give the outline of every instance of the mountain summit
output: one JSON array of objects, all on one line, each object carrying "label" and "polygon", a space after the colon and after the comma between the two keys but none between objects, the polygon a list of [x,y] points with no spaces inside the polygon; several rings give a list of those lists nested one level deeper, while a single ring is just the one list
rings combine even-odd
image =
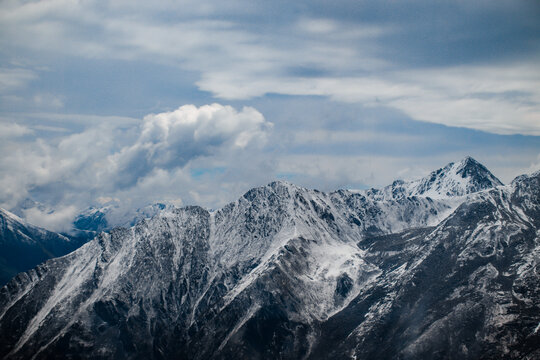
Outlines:
[{"label": "mountain summit", "polygon": [[451,163],[441,169],[434,171],[428,176],[420,180],[415,182],[411,189],[411,195],[436,196],[440,195],[447,196],[461,196],[483,190],[490,189],[504,184],[497,178],[484,166],[471,157],[467,157],[457,163]]},{"label": "mountain summit", "polygon": [[437,170],[433,171],[427,176],[417,180],[410,181],[396,180],[390,185],[380,190],[370,190],[370,194],[379,200],[386,199],[396,199],[413,196],[421,196],[435,198],[456,197],[463,196],[480,191],[503,185],[503,183],[497,178],[484,166],[468,155],[458,163],[450,163],[444,167]]}]

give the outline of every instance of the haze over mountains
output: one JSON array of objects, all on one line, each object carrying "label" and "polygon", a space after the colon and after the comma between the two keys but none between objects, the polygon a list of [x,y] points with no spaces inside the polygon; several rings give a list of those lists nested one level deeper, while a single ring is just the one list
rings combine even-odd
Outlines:
[{"label": "haze over mountains", "polygon": [[[259,358],[450,359],[540,358],[540,325],[540,172],[518,177],[506,187],[482,165],[468,157],[457,163],[448,165],[419,180],[409,182],[397,181],[381,190],[320,192],[281,181],[250,190],[236,201],[214,212],[198,207],[156,209],[156,215],[128,228],[117,228],[101,234],[77,250],[18,275],[0,290],[0,356],[11,359],[68,357],[154,359],[186,358],[195,359]],[[28,226],[11,216],[3,223],[2,244],[21,241],[15,234],[29,234]],[[77,219],[81,231],[107,230],[112,224],[96,211]]]}]

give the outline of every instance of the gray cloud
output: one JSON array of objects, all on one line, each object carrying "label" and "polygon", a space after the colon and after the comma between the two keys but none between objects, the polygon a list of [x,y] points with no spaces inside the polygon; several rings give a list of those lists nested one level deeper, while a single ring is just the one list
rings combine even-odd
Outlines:
[{"label": "gray cloud", "polygon": [[[1,17],[7,31],[0,42],[7,49],[24,46],[36,51],[99,59],[139,59],[176,66],[199,74],[198,87],[221,99],[242,100],[270,94],[327,96],[334,100],[388,106],[401,110],[414,119],[504,134],[540,134],[540,72],[538,68],[538,26],[533,20],[538,8],[521,1],[511,7],[484,2],[480,5],[459,3],[435,6],[429,2],[417,1],[407,5],[394,3],[344,2],[331,7],[319,2],[268,5],[239,1],[229,4],[211,2],[204,5],[192,3],[177,5],[166,1],[151,7],[138,2],[101,6],[90,3],[76,3],[55,0],[49,2],[4,4]],[[265,16],[284,6],[290,11],[269,20]],[[505,94],[521,92],[528,106]],[[494,96],[480,99],[476,94],[491,91]],[[501,40],[510,45],[501,48]]]},{"label": "gray cloud", "polygon": [[78,213],[78,209],[74,206],[67,206],[63,207],[58,207],[55,209],[44,210],[37,207],[26,209],[23,212],[25,219],[30,223],[45,228],[49,230],[62,232],[63,231],[71,231],[71,223]]}]

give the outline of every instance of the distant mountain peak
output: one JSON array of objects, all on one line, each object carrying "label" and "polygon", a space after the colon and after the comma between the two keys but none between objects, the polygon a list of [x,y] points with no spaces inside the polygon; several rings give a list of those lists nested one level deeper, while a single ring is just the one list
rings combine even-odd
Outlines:
[{"label": "distant mountain peak", "polygon": [[271,182],[266,185],[253,188],[249,190],[243,194],[242,198],[247,200],[251,202],[258,198],[263,199],[267,198],[269,194],[273,194],[284,199],[289,197],[295,193],[301,191],[299,192],[309,191],[306,189],[301,187],[287,181],[281,180],[276,180]]},{"label": "distant mountain peak", "polygon": [[454,170],[455,168],[456,173],[462,176],[463,178],[468,177],[476,177],[480,176],[489,175],[493,183],[498,185],[502,185],[502,182],[489,172],[489,170],[483,165],[470,156],[468,156],[459,162],[453,165]]},{"label": "distant mountain peak", "polygon": [[470,156],[467,156],[459,162],[452,162],[441,168],[433,171],[427,176],[420,179],[407,182],[402,180],[396,180],[390,185],[380,190],[372,190],[368,193],[373,197],[380,199],[396,199],[413,196],[421,196],[435,198],[455,197],[462,196],[503,185],[503,183],[496,177],[483,165]]}]

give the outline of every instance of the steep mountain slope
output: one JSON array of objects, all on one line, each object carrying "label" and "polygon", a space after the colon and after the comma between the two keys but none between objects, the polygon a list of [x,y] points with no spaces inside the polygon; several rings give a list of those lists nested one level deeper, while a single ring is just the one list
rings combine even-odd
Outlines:
[{"label": "steep mountain slope", "polygon": [[540,358],[540,253],[540,173],[517,178],[510,186],[479,193],[463,204],[437,227],[362,240],[358,245],[368,253],[365,259],[383,271],[376,285],[366,289],[345,309],[323,325],[315,358],[343,357],[416,359],[420,358],[511,359],[535,359]]},{"label": "steep mountain slope", "polygon": [[129,229],[118,229],[105,233],[69,255],[51,260],[28,273],[20,274],[0,291],[0,356],[8,358],[53,358],[59,354],[87,358],[182,358],[197,359],[220,358],[468,358],[533,357],[538,334],[540,293],[538,272],[540,201],[540,174],[518,178],[509,186],[483,191],[455,201],[444,197],[410,196],[375,199],[367,194],[343,191],[327,194],[281,182],[248,191],[242,198],[213,213],[198,207],[168,210]]},{"label": "steep mountain slope", "polygon": [[39,228],[26,223],[15,215],[5,210],[0,209],[0,285],[4,285],[14,276],[20,272],[29,270],[45,260],[55,257],[64,255],[82,245],[75,240],[70,239],[62,235]]}]

